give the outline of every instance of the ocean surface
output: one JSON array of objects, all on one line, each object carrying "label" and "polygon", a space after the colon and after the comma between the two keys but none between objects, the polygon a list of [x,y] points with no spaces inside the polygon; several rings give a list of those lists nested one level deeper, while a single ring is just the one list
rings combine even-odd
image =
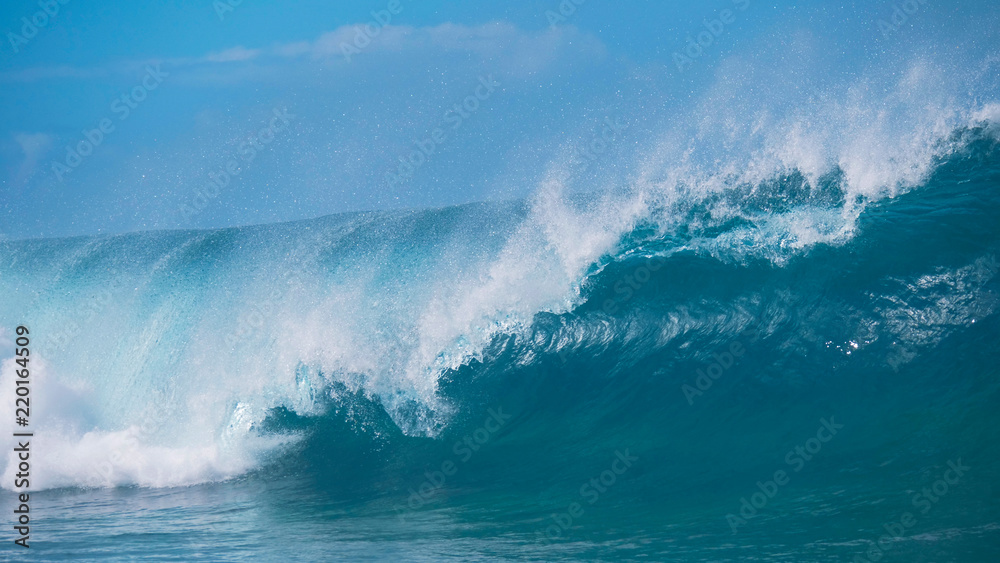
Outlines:
[{"label": "ocean surface", "polygon": [[[206,231],[176,231],[0,242],[0,392],[3,561],[498,561],[1000,561],[1000,156],[998,107],[986,105],[934,122],[895,145],[885,138],[854,135],[826,166],[763,151],[713,167],[694,164],[617,189],[570,193],[556,170],[532,198],[432,209],[346,214],[290,223]],[[13,545],[15,328],[31,330],[31,549]]]}]

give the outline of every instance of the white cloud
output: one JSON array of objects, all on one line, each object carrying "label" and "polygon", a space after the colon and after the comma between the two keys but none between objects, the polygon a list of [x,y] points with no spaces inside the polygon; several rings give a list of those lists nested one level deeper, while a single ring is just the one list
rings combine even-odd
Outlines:
[{"label": "white cloud", "polygon": [[[535,72],[566,56],[581,56],[589,59],[604,58],[606,50],[601,42],[571,26],[548,28],[538,31],[524,31],[507,22],[494,22],[477,26],[468,26],[450,23],[429,27],[417,27],[388,25],[380,29],[370,43],[359,49],[363,54],[384,53],[407,53],[429,51],[473,53],[502,67],[501,71],[518,74]],[[357,47],[355,40],[360,32],[359,26],[343,26],[333,31],[325,33],[313,42],[282,45],[272,49],[270,53],[281,56],[301,56],[307,54],[314,58],[331,58],[344,60],[344,46]]]},{"label": "white cloud", "polygon": [[[389,25],[379,28],[377,34],[359,49],[361,55],[464,52],[474,54],[507,75],[530,75],[560,60],[601,59],[606,55],[606,48],[596,37],[582,33],[573,26],[550,27],[536,31],[522,30],[507,22],[495,22],[476,26],[446,23],[435,26],[419,27]],[[0,73],[0,82],[31,82],[52,79],[83,79],[132,74],[153,63],[176,68],[210,65],[245,65],[251,62],[263,65],[278,59],[324,60],[335,63],[348,64],[343,47],[356,48],[355,39],[364,29],[363,24],[343,26],[322,34],[313,41],[300,41],[255,48],[235,46],[194,58],[164,58],[145,60],[122,61],[99,67],[40,67]]]},{"label": "white cloud", "polygon": [[251,60],[256,58],[261,52],[259,49],[247,49],[241,46],[237,46],[220,52],[207,55],[203,60],[210,62],[235,62]]}]

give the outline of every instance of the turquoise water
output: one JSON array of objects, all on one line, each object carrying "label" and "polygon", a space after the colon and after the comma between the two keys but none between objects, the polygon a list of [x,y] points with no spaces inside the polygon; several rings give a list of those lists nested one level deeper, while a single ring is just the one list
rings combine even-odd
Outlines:
[{"label": "turquoise water", "polygon": [[[14,326],[30,325],[35,345],[31,551],[28,558],[6,541],[0,556],[17,561],[629,560],[680,561],[996,561],[1000,556],[1000,406],[997,338],[1000,334],[1000,148],[988,127],[951,132],[916,184],[878,195],[858,194],[841,170],[815,179],[793,172],[669,199],[634,192],[570,197],[544,191],[531,200],[401,212],[342,215],[271,226],[0,243],[0,353],[9,359]],[[7,362],[0,387],[10,397],[14,378]],[[15,468],[5,457],[5,488]]]}]

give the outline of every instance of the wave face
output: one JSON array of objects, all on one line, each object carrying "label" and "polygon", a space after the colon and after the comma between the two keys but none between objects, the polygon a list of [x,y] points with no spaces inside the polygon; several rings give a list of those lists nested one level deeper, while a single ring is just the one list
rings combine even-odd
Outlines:
[{"label": "wave face", "polygon": [[[766,519],[792,535],[827,525],[830,540],[812,545],[813,553],[865,553],[858,529],[877,531],[956,458],[970,466],[969,477],[931,513],[921,534],[963,544],[998,530],[997,479],[1000,475],[997,347],[1000,280],[1000,152],[995,105],[937,120],[889,156],[837,145],[820,161],[764,150],[738,167],[679,167],[612,193],[568,196],[558,169],[531,200],[402,212],[349,214],[269,226],[0,243],[0,343],[3,396],[13,396],[12,330],[23,323],[32,329],[36,489],[133,486],[156,488],[240,479],[277,480],[293,476],[341,500],[396,499],[390,509],[407,514],[462,501],[520,513],[526,533],[546,534],[560,510],[621,454],[638,459],[591,511],[594,520],[632,526],[631,538],[654,542],[665,526],[688,526],[725,539],[745,497],[777,470],[799,467],[784,456],[832,419],[844,429],[796,472],[788,489],[737,528],[750,538]],[[444,459],[461,468],[443,484],[434,475]],[[13,484],[14,456],[3,460],[3,487]],[[13,405],[2,402],[0,418],[13,420]],[[512,501],[515,488],[529,500]]]}]

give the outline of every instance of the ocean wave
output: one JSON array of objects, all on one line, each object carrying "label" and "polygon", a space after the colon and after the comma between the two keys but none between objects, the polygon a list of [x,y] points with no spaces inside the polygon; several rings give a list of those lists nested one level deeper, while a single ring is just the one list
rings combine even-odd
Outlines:
[{"label": "ocean wave", "polygon": [[[35,487],[172,486],[233,478],[261,466],[275,452],[310,440],[307,425],[273,425],[278,411],[303,420],[338,417],[373,437],[440,437],[468,412],[464,384],[523,388],[505,379],[543,365],[602,365],[601,380],[633,376],[668,383],[674,398],[689,380],[675,374],[738,339],[782,342],[772,352],[794,365],[799,355],[831,349],[839,359],[866,354],[872,364],[898,371],[929,348],[995,313],[997,179],[997,104],[962,112],[944,109],[897,123],[900,111],[850,110],[831,103],[817,115],[849,117],[839,133],[819,133],[800,115],[753,125],[758,150],[741,152],[735,135],[726,141],[732,160],[705,167],[690,149],[656,174],[652,164],[632,186],[580,196],[568,194],[572,179],[556,167],[531,200],[426,210],[340,215],[287,224],[206,231],[180,231],[0,243],[0,292],[11,297],[0,304],[0,391],[15,385],[10,330],[30,322],[39,447]],[[918,101],[904,89],[930,79],[915,68],[901,81],[897,102],[910,110]],[[867,290],[844,297],[827,280],[838,277]],[[8,454],[3,470],[6,486],[17,466]],[[605,412],[623,416],[612,392]],[[763,370],[761,384],[776,385],[773,370]],[[806,385],[795,376],[782,376],[785,384]],[[906,254],[911,245],[921,245],[924,254]]]}]

